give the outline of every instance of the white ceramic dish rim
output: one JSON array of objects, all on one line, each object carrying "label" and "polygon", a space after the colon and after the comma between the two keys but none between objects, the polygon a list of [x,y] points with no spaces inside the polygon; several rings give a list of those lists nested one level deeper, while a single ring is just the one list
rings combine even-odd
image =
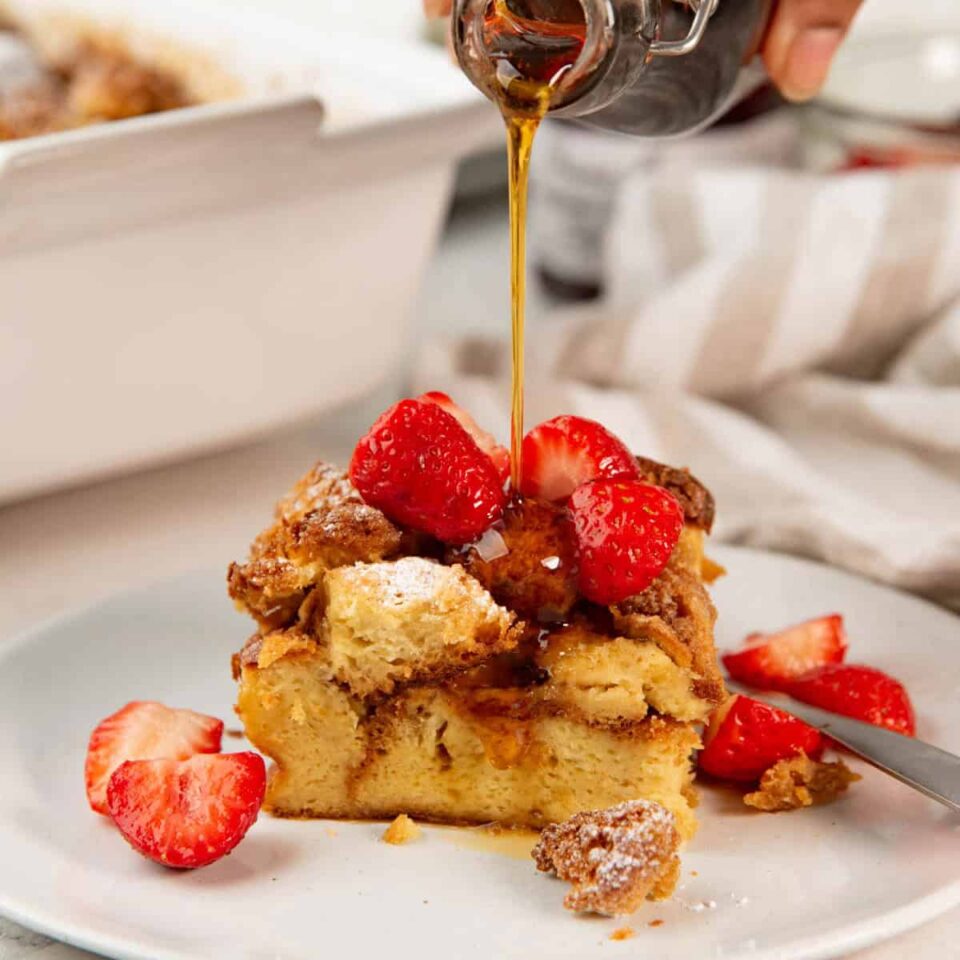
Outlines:
[{"label": "white ceramic dish rim", "polygon": [[[222,11],[218,16],[180,0],[14,0],[24,9],[67,10],[98,24],[127,23],[213,58],[224,49],[224,70],[241,60],[256,78],[284,76],[289,82],[280,90],[255,82],[250,96],[0,145],[0,242],[5,260],[1,281],[13,307],[4,334],[8,405],[21,412],[0,490],[3,502],[242,443],[368,393],[396,371],[402,357],[399,345],[419,281],[441,228],[459,158],[504,137],[497,111],[469,85],[443,50],[426,43],[317,31],[270,13]],[[334,339],[348,363],[316,391],[308,385],[302,349],[299,372],[284,376],[279,362],[258,364],[258,353],[279,352],[281,340],[270,335],[271,262],[280,244],[288,244],[285,266],[326,251],[318,264],[279,292],[285,327],[302,340],[312,320],[305,296],[340,304],[346,277],[358,273],[366,255],[390,258],[375,284],[366,284],[358,301],[364,330],[382,326],[386,334],[378,352],[347,343],[350,331],[341,328]],[[61,367],[81,361],[88,372],[74,387],[96,423],[114,395],[132,397],[132,412],[113,421],[115,436],[91,452],[81,443],[34,444],[28,436],[58,437],[57,387],[70,377]],[[175,362],[155,363],[146,344],[151,323],[127,324],[143,300],[161,350],[169,354],[178,340],[160,336],[161,310],[176,311],[188,298],[186,314],[202,317],[197,354],[216,357],[213,376],[201,372],[181,391]],[[51,272],[81,276],[79,305],[89,318],[87,341],[70,351],[58,350],[61,313],[71,306],[65,284],[49,284]],[[245,372],[227,377],[215,332],[231,311],[239,314],[243,329],[232,358]],[[258,262],[253,230],[225,239],[223,225],[232,219],[277,230],[278,245]],[[104,308],[94,278],[110,256],[130,264],[108,290]],[[207,405],[196,420],[159,400],[165,389]],[[382,196],[383,215],[345,210],[346,196]],[[180,240],[187,249],[213,251],[209,285],[196,268],[207,256],[176,257]],[[284,203],[294,210],[301,190],[306,207],[326,214],[279,219]],[[233,249],[248,265],[236,287],[227,286]],[[114,344],[129,360],[119,378],[102,343]],[[262,405],[252,389],[237,392],[246,375],[268,395]],[[404,235],[409,241],[399,250],[390,237]]]},{"label": "white ceramic dish rim", "polygon": [[[856,921],[841,932],[833,931],[794,941],[787,952],[781,947],[758,950],[750,955],[757,960],[830,960],[880,943],[925,924],[960,904],[960,877],[931,893],[893,910],[882,917]],[[193,955],[174,950],[146,950],[129,937],[105,935],[90,936],[77,925],[65,925],[41,910],[35,910],[18,903],[15,898],[0,894],[0,915],[69,945],[122,960],[194,960]],[[209,575],[209,568],[192,572],[188,571],[156,581],[151,585],[103,597],[96,601],[79,605],[49,618],[5,641],[0,641],[0,669],[6,659],[37,640],[43,634],[93,612],[102,606],[122,597],[133,599],[150,594],[158,588],[195,576]],[[711,552],[720,560],[742,554],[754,557],[771,556],[797,568],[800,573],[804,568],[830,572],[842,590],[844,583],[864,585],[897,597],[899,602],[942,618],[956,619],[947,611],[923,599],[814,561],[785,554],[771,553],[747,547],[718,545]]]},{"label": "white ceramic dish rim", "polygon": [[[325,108],[326,122],[320,126],[320,135],[327,137],[377,126],[385,122],[438,115],[471,107],[489,111],[489,104],[453,66],[445,52],[427,43],[364,37],[350,32],[323,33],[303,27],[284,17],[244,8],[231,14],[231,25],[224,38],[222,51],[211,47],[208,54],[213,61],[227,60],[229,48],[265,51],[290,56],[282,77],[274,76],[277,70],[258,67],[265,75],[238,78],[250,88],[237,97],[180,108],[175,110],[12,141],[0,142],[0,176],[8,165],[34,162],[51,153],[64,154],[73,150],[158,129],[201,124],[213,120],[249,116],[296,104],[315,103]],[[402,76],[402,97],[399,103],[386,97],[382,106],[361,95],[355,114],[341,119],[334,94],[328,97],[318,76],[325,69],[355,69],[360,59],[370,66],[369,78],[395,85]],[[87,17],[88,3],[82,0],[43,0],[44,6]],[[146,25],[144,29],[152,36],[201,48],[205,42],[180,37],[176,30]],[[97,13],[97,0],[91,0],[90,20],[111,27],[118,19]],[[167,0],[163,15],[169,18],[175,11],[194,7],[179,0]],[[206,10],[203,22],[215,22],[219,19],[214,11]],[[136,25],[136,13],[128,19]],[[230,73],[229,63],[222,68]]]}]

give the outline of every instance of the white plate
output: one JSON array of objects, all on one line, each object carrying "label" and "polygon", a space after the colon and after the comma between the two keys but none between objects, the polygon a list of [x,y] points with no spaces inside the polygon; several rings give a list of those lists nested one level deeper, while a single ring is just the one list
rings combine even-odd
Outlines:
[{"label": "white plate", "polygon": [[[870,770],[844,801],[818,810],[775,816],[748,813],[733,793],[705,791],[701,832],[684,858],[684,885],[674,903],[648,906],[631,920],[638,936],[617,944],[607,940],[619,922],[573,917],[560,908],[565,885],[536,874],[531,862],[472,844],[457,831],[429,828],[420,842],[398,849],[378,843],[381,825],[277,821],[264,816],[232,857],[198,873],[170,873],[133,855],[108,823],[88,812],[81,771],[88,732],[100,718],[131,698],[154,698],[220,715],[231,725],[229,658],[250,629],[225,599],[222,574],[216,570],[115,599],[0,648],[0,912],[50,935],[116,957],[182,960],[413,957],[417,960],[624,957],[670,960],[711,957],[786,960],[833,957],[891,936],[960,903],[960,823],[935,804]],[[772,628],[834,609],[847,614],[853,657],[889,670],[906,682],[918,706],[920,733],[940,745],[960,752],[960,702],[956,695],[960,648],[960,620],[931,606],[827,568],[777,556],[727,548],[716,552],[731,574],[717,589],[721,644],[732,645],[749,630]]]}]

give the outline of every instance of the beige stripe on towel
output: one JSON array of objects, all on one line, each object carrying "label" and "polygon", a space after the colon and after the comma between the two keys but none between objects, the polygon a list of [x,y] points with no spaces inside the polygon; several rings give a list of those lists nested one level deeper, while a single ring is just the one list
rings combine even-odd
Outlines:
[{"label": "beige stripe on towel", "polygon": [[804,187],[772,181],[766,187],[756,251],[737,261],[716,304],[714,318],[699,351],[699,357],[687,383],[690,389],[716,396],[735,395],[754,383],[777,319],[778,311],[793,270],[796,248],[805,211],[809,204],[809,193]]},{"label": "beige stripe on towel", "polygon": [[905,337],[922,324],[925,318],[919,307],[926,303],[937,265],[939,252],[947,234],[949,209],[949,180],[932,171],[918,170],[902,174],[894,180],[883,230],[859,303],[843,337],[828,365],[830,369],[850,375],[873,377],[883,372],[898,353]]}]

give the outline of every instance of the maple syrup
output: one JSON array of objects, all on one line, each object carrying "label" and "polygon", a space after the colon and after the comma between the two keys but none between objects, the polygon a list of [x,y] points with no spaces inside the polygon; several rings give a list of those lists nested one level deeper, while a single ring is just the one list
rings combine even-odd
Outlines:
[{"label": "maple syrup", "polygon": [[[774,0],[526,0],[453,0],[453,45],[462,70],[478,89],[500,105],[508,124],[511,155],[511,188],[514,367],[512,443],[514,485],[520,476],[523,417],[523,330],[526,179],[531,143],[540,120],[548,112],[559,118],[586,118],[592,126],[648,138],[694,133],[720,118],[736,101],[763,82],[761,68],[743,69],[757,52],[772,15]],[[580,299],[597,296],[598,285],[577,279],[563,285],[563,293]]]},{"label": "maple syrup", "polygon": [[507,770],[520,766],[527,760],[535,760],[539,755],[539,745],[536,741],[530,724],[533,701],[528,689],[519,687],[491,688],[477,687],[471,688],[454,683],[451,688],[456,695],[453,701],[458,711],[480,741],[488,763],[497,770]]},{"label": "maple syrup", "polygon": [[511,389],[511,432],[512,482],[515,489],[519,489],[522,466],[522,441],[524,433],[524,388],[527,202],[530,160],[536,131],[551,105],[551,95],[565,74],[576,62],[582,51],[586,36],[585,13],[577,0],[555,0],[551,2],[522,2],[518,0],[490,0],[483,26],[484,44],[495,70],[497,98],[507,126],[511,251],[512,376]]},{"label": "maple syrup", "polygon": [[539,839],[539,833],[534,830],[516,827],[506,827],[499,825],[491,825],[482,827],[463,827],[439,828],[440,835],[459,847],[502,856],[530,863],[533,848]]},{"label": "maple syrup", "polygon": [[512,355],[511,402],[511,478],[514,489],[519,491],[522,472],[522,442],[524,434],[524,403],[526,274],[526,239],[529,166],[533,143],[540,118],[507,115],[509,178],[509,205],[511,248],[510,284],[511,290]]}]

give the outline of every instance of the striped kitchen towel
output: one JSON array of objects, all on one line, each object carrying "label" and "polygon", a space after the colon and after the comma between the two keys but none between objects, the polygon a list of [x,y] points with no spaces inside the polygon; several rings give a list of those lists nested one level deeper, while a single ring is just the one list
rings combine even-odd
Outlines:
[{"label": "striped kitchen towel", "polygon": [[[601,304],[561,312],[539,325],[529,349],[528,423],[565,411],[595,417],[623,436],[639,453],[692,467],[718,496],[720,539],[816,557],[960,608],[960,167],[818,175],[785,169],[661,168],[659,173],[639,173],[624,185],[605,253],[609,288]],[[450,391],[483,422],[506,428],[510,356],[503,343],[432,345],[422,359],[420,379]]]}]

